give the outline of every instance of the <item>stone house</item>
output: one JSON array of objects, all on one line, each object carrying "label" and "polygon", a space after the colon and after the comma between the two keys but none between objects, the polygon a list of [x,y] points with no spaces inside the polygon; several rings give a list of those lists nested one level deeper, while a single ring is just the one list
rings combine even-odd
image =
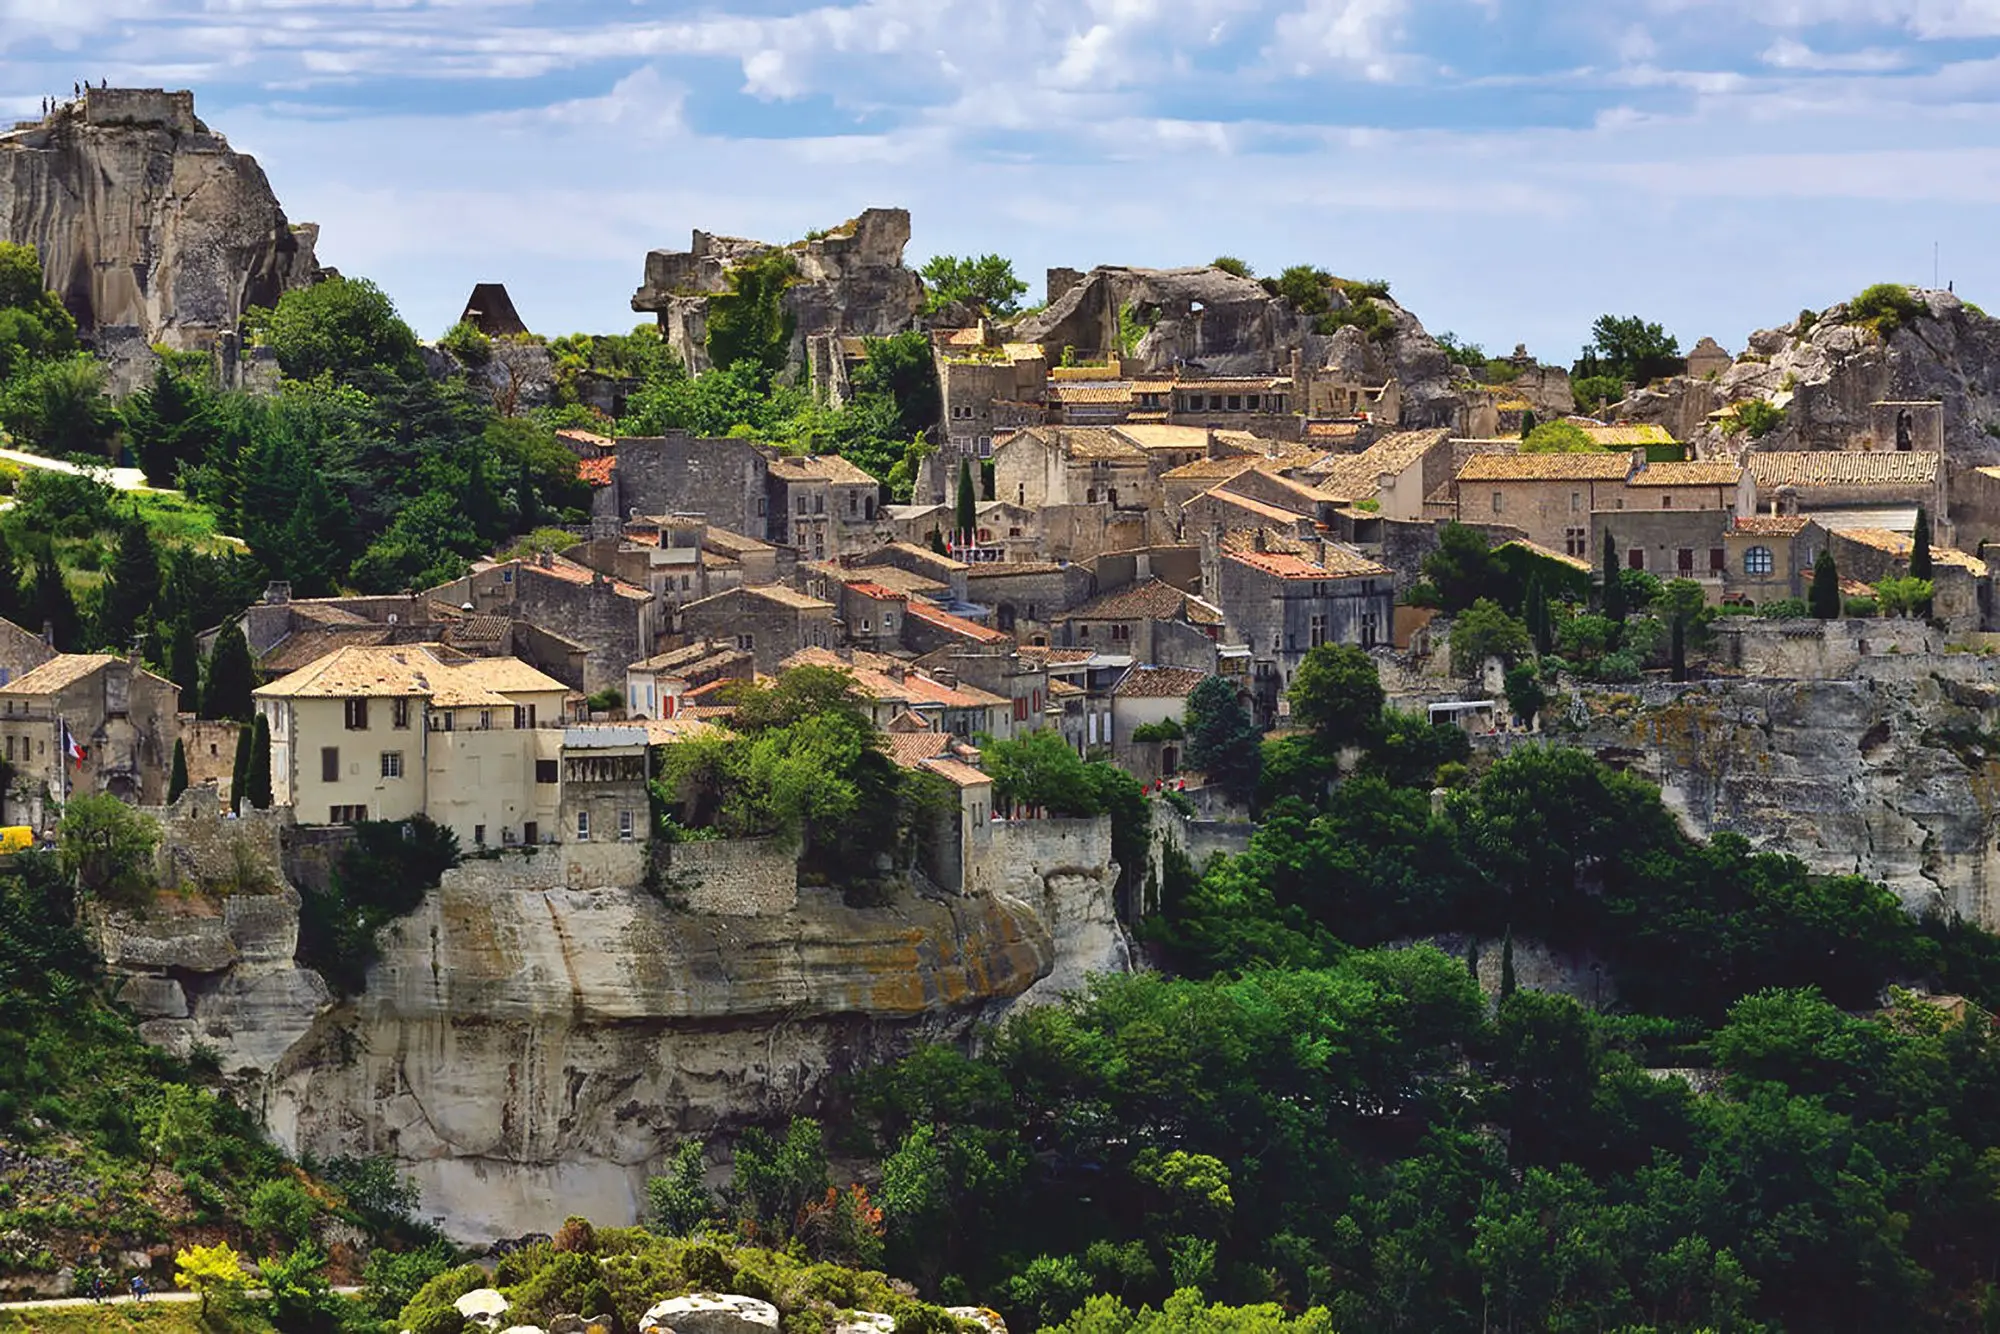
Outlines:
[{"label": "stone house", "polygon": [[1215,542],[1227,533],[1268,528],[1300,538],[1311,538],[1320,525],[1313,516],[1278,506],[1231,489],[1235,483],[1252,474],[1246,472],[1230,482],[1213,488],[1189,501],[1183,509],[1177,536],[1182,543]]},{"label": "stone house", "polygon": [[420,813],[454,830],[464,848],[556,840],[566,685],[518,660],[468,658],[437,646],[344,648],[255,691],[256,708],[271,727],[273,802],[291,808],[302,825],[405,818]]},{"label": "stone house", "polygon": [[681,699],[696,690],[724,680],[749,682],[755,678],[754,654],[708,638],[630,665],[627,670],[626,705],[629,718],[644,720],[674,718],[679,711]]},{"label": "stone house", "polygon": [[1341,544],[1323,540],[1300,542],[1262,529],[1229,535],[1206,552],[1213,574],[1206,580],[1223,612],[1227,640],[1249,646],[1253,663],[1251,689],[1260,720],[1267,723],[1277,716],[1279,701],[1307,652],[1322,644],[1345,644],[1368,648],[1388,643],[1393,629],[1394,576],[1388,568]]},{"label": "stone house", "polygon": [[1183,741],[1141,741],[1134,738],[1138,727],[1183,721],[1188,696],[1210,674],[1186,668],[1141,665],[1126,673],[1111,690],[1110,740],[1113,762],[1144,784],[1169,777],[1179,772]]},{"label": "stone house", "polygon": [[[660,602],[649,589],[613,577],[563,556],[544,553],[535,558],[476,564],[469,575],[429,591],[432,599],[482,615],[506,615],[581,645],[585,651],[581,679],[562,677],[567,685],[587,693],[623,688],[627,664],[652,654],[658,637],[668,629]],[[538,665],[552,673],[564,670],[562,663],[538,660]]]},{"label": "stone house", "polygon": [[967,563],[909,542],[892,542],[841,562],[854,568],[878,571],[868,577],[891,587],[904,587],[880,570],[890,567],[944,591],[941,601],[960,603],[967,601]]},{"label": "stone house", "polygon": [[920,657],[914,666],[936,679],[955,678],[961,688],[972,687],[1006,701],[1009,727],[993,734],[1009,738],[1047,726],[1049,715],[1049,674],[1045,658],[1023,652],[1012,645],[951,646]]},{"label": "stone house", "polygon": [[801,558],[817,560],[878,546],[880,486],[876,479],[846,459],[835,456],[779,457],[768,463],[769,516],[768,541],[796,548]]},{"label": "stone house", "polygon": [[1953,545],[1957,540],[1949,519],[1946,473],[1941,455],[1934,451],[1883,451],[1869,452],[1820,450],[1799,452],[1749,452],[1743,464],[1755,482],[1755,502],[1742,513],[1774,503],[1780,513],[1803,513],[1818,520],[1825,527],[1878,527],[1906,533],[1913,531],[1917,508],[1925,508],[1931,520],[1934,544]]},{"label": "stone house", "polygon": [[945,448],[955,475],[957,458],[985,459],[991,455],[997,433],[1015,421],[1004,405],[1035,404],[1037,424],[1042,418],[1041,402],[1048,377],[1047,357],[1038,345],[1021,343],[990,344],[991,330],[982,320],[976,328],[934,335],[933,343],[944,414]]},{"label": "stone house", "polygon": [[1818,552],[1825,547],[1826,533],[1816,523],[1800,515],[1755,515],[1736,518],[1723,535],[1727,568],[1724,597],[1743,599],[1756,604],[1806,596]]},{"label": "stone house", "polygon": [[1056,616],[1086,602],[1095,589],[1090,568],[1070,562],[1019,562],[976,566],[966,573],[968,600],[993,609],[992,626],[1026,643],[1046,642]]},{"label": "stone house", "polygon": [[779,585],[737,588],[688,605],[683,609],[681,634],[690,639],[713,639],[753,654],[757,671],[773,675],[782,661],[805,648],[832,648],[836,642],[835,609],[831,602]]},{"label": "stone house", "polygon": [[[1736,516],[1728,510],[1634,510],[1595,515],[1599,542],[1607,536],[1616,544],[1618,561],[1623,568],[1646,570],[1662,580],[1686,578],[1702,583],[1709,603],[1719,602],[1729,590],[1730,565],[1726,539],[1736,523]],[[1583,557],[1574,557],[1594,571],[1598,568]]]},{"label": "stone house", "polygon": [[923,598],[913,598],[905,604],[902,617],[902,642],[912,653],[925,654],[947,647],[976,646],[989,648],[1011,645],[1014,639],[1011,635],[956,614]]},{"label": "stone house", "polygon": [[1084,648],[1137,663],[1185,665],[1213,671],[1214,646],[1224,624],[1224,613],[1213,604],[1153,577],[1099,596],[1055,618],[1058,642],[1065,648]]},{"label": "stone house", "polygon": [[[0,736],[9,779],[4,797],[7,822],[43,830],[56,817],[52,804],[68,794],[107,792],[127,802],[144,805],[164,805],[178,725],[179,687],[127,658],[100,654],[57,654],[0,686]],[[84,749],[80,763],[67,753],[64,732]]]},{"label": "stone house", "polygon": [[1618,514],[1626,510],[1711,509],[1739,515],[1755,512],[1755,490],[1749,474],[1733,463],[1646,463],[1643,449],[1627,452],[1542,454],[1475,454],[1464,460],[1450,486],[1445,515],[1467,524],[1509,526],[1537,544],[1586,560],[1597,561],[1593,533],[1619,522]]},{"label": "stone house", "polygon": [[1040,511],[1017,505],[1007,501],[980,501],[975,508],[976,524],[971,551],[959,553],[968,563],[977,566],[998,563],[1039,560],[1047,543]]},{"label": "stone house", "polygon": [[1329,454],[1294,472],[1293,476],[1350,505],[1375,504],[1375,512],[1390,519],[1421,520],[1425,498],[1452,479],[1454,459],[1449,431],[1441,428],[1387,434],[1356,454]]},{"label": "stone house", "polygon": [[1342,496],[1328,492],[1306,482],[1287,477],[1259,467],[1239,473],[1215,489],[1226,496],[1248,498],[1298,517],[1310,520],[1318,527],[1333,523],[1335,511],[1348,503]]},{"label": "stone house", "polygon": [[1171,382],[1165,397],[1166,421],[1172,425],[1242,430],[1271,439],[1297,439],[1300,429],[1293,379],[1289,376],[1265,377],[1182,378]]},{"label": "stone house", "polygon": [[[1932,546],[1933,575],[1932,616],[1959,632],[1985,630],[1991,623],[1991,594],[1989,568],[1985,561],[1949,546]],[[1844,527],[1828,530],[1828,542],[1841,577],[1872,585],[1886,578],[1907,576],[1913,543],[1909,534],[1879,528]]]},{"label": "stone house", "polygon": [[920,729],[965,739],[987,734],[1007,739],[1015,732],[1009,700],[959,680],[951,670],[940,668],[921,672],[898,658],[852,650],[806,649],[784,661],[781,671],[807,665],[844,671],[852,678],[857,693],[866,700],[877,729],[890,733]]},{"label": "stone house", "polygon": [[994,449],[995,497],[1031,509],[1059,506],[1108,505],[1112,510],[1145,511],[1157,505],[1158,487],[1147,453],[1116,430],[1099,427],[1044,427],[1020,431]]},{"label": "stone house", "polygon": [[[1162,474],[1160,480],[1163,508],[1166,518],[1177,525],[1185,508],[1191,501],[1242,473],[1261,466],[1270,466],[1270,461],[1250,454],[1224,454],[1183,464]],[[1303,462],[1313,462],[1318,456],[1309,456]]]},{"label": "stone house", "polygon": [[832,584],[837,623],[842,644],[878,653],[901,646],[909,595],[865,579],[848,579]]},{"label": "stone house", "polygon": [[0,619],[0,685],[4,685],[58,656],[57,651],[40,636],[10,621]]},{"label": "stone house", "polygon": [[578,724],[565,728],[561,734],[559,813],[556,821],[561,840],[575,850],[582,845],[608,845],[626,850],[627,856],[598,858],[599,884],[637,885],[644,871],[643,845],[651,839],[650,767],[651,737],[646,727],[623,724]]},{"label": "stone house", "polygon": [[615,468],[593,497],[593,517],[608,519],[616,532],[628,517],[639,515],[698,515],[709,524],[762,540],[769,539],[772,526],[768,448],[739,438],[699,438],[679,432],[661,437],[620,438],[616,443]]}]

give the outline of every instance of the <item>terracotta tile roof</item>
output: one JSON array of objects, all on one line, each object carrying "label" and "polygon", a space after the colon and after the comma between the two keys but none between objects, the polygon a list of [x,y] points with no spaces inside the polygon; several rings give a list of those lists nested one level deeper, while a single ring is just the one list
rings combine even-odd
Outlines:
[{"label": "terracotta tile roof", "polygon": [[1116,428],[1118,433],[1142,449],[1153,450],[1206,450],[1210,432],[1204,427],[1125,423]]},{"label": "terracotta tile roof", "polygon": [[1261,392],[1273,390],[1288,390],[1294,385],[1290,377],[1242,377],[1234,378],[1190,379],[1177,381],[1174,386],[1178,390],[1208,392]]},{"label": "terracotta tile roof", "polygon": [[0,687],[0,695],[26,696],[51,694],[66,688],[119,660],[117,656],[105,654],[60,654]]},{"label": "terracotta tile roof", "polygon": [[1727,461],[1671,461],[1649,464],[1628,480],[1631,486],[1705,486],[1734,487],[1743,475],[1740,465]]},{"label": "terracotta tile roof", "polygon": [[1043,645],[1021,645],[1018,650],[1023,657],[1038,658],[1052,665],[1071,665],[1088,663],[1096,654],[1093,649],[1055,647]]},{"label": "terracotta tile roof", "polygon": [[615,594],[629,600],[647,601],[651,599],[651,593],[632,584],[608,575],[603,575],[589,567],[559,555],[548,557],[546,562],[525,560],[510,562],[518,567],[517,577],[529,575],[551,578],[577,586],[588,587],[600,581],[611,587]]},{"label": "terracotta tile roof", "polygon": [[1391,573],[1387,568],[1355,551],[1333,544],[1326,544],[1324,559],[1317,561],[1289,553],[1265,551],[1232,551],[1229,558],[1271,575],[1287,580],[1316,581],[1387,575]]},{"label": "terracotta tile roof", "polygon": [[861,596],[884,601],[908,601],[909,594],[886,587],[879,583],[865,580],[848,580],[844,585],[848,590]]},{"label": "terracotta tile roof", "polygon": [[967,573],[968,580],[1027,575],[1042,575],[1059,572],[1067,567],[1056,562],[1000,562],[975,564]]},{"label": "terracotta tile roof", "polygon": [[594,487],[608,486],[612,483],[617,463],[617,456],[613,454],[578,461],[578,473],[580,478]]},{"label": "terracotta tile roof", "polygon": [[[1839,529],[1837,535],[1907,561],[1913,546],[1912,535],[1881,528],[1856,527]],[[1935,566],[1952,566],[1966,570],[1976,577],[1984,577],[1988,570],[1987,562],[1952,547],[1933,546],[1930,553]]]},{"label": "terracotta tile roof", "polygon": [[[912,671],[903,670],[893,659],[857,651],[845,654],[824,648],[806,648],[786,657],[781,667],[815,666],[832,668],[850,673],[859,692],[880,702],[959,709],[987,708],[1008,703],[1003,698],[967,684],[948,685]],[[887,669],[896,667],[896,675]]]},{"label": "terracotta tile roof", "polygon": [[555,433],[558,438],[584,444],[596,448],[610,449],[616,444],[612,438],[580,428],[560,428]]},{"label": "terracotta tile roof", "polygon": [[1265,521],[1289,525],[1296,524],[1306,517],[1270,504],[1234,493],[1223,487],[1217,487],[1205,492],[1194,500],[1208,499],[1231,506]]},{"label": "terracotta tile roof", "polygon": [[1449,431],[1446,427],[1396,432],[1384,436],[1354,457],[1367,460],[1382,473],[1400,472],[1449,439]]},{"label": "terracotta tile roof", "polygon": [[701,545],[704,550],[719,548],[728,553],[738,555],[775,549],[770,543],[714,526],[707,526],[702,533]]},{"label": "terracotta tile roof", "polygon": [[1799,515],[1758,515],[1736,518],[1733,530],[1740,534],[1775,537],[1795,537],[1811,522],[1807,517]]},{"label": "terracotta tile roof", "polygon": [[1457,476],[1458,482],[1565,481],[1622,481],[1633,471],[1633,458],[1629,452],[1542,453],[1532,454],[1482,454],[1469,457],[1461,467]]},{"label": "terracotta tile roof", "polygon": [[877,482],[874,477],[850,461],[838,455],[820,455],[805,457],[787,456],[772,460],[770,465],[771,471],[789,481],[822,480],[835,484],[873,485]]},{"label": "terracotta tile roof", "polygon": [[986,627],[920,600],[911,600],[906,607],[906,615],[963,638],[982,643],[1000,643],[1011,642],[1011,635]]},{"label": "terracotta tile roof", "polygon": [[944,733],[927,729],[923,731],[894,731],[885,733],[886,749],[892,761],[902,767],[916,768],[922,761],[942,754],[948,747],[951,738]]},{"label": "terracotta tile roof", "polygon": [[907,596],[913,596],[942,592],[949,586],[943,581],[914,573],[895,566],[883,565],[857,567],[834,567],[833,577],[842,581],[859,576],[861,580]]},{"label": "terracotta tile roof", "polygon": [[453,639],[477,642],[496,642],[506,638],[511,631],[512,619],[506,615],[486,614],[462,615],[447,623],[445,630]]},{"label": "terracotta tile roof", "polygon": [[1501,549],[1513,547],[1545,559],[1585,573],[1591,573],[1594,569],[1590,562],[1526,539],[1514,539],[1501,544]]},{"label": "terracotta tile roof", "polygon": [[1928,486],[1936,483],[1940,455],[1930,451],[1898,452],[1807,451],[1803,452],[1751,452],[1746,460],[1759,488],[1794,487],[1895,486]]},{"label": "terracotta tile roof", "polygon": [[277,642],[257,660],[258,669],[268,675],[282,675],[307,665],[342,647],[389,644],[396,631],[386,626],[351,627],[337,626],[295,631]]},{"label": "terracotta tile roof", "polygon": [[1156,578],[1152,578],[1102,595],[1053,619],[1060,621],[1083,620],[1163,620],[1183,619],[1195,624],[1219,623],[1219,614],[1208,604]]},{"label": "terracotta tile roof", "polygon": [[833,611],[833,604],[782,585],[775,584],[747,587],[738,590],[745,596],[757,598],[799,611]]},{"label": "terracotta tile roof", "polygon": [[[566,692],[566,685],[513,658],[465,658],[433,645],[344,647],[255,691],[257,696],[275,698],[420,697],[448,707],[510,703],[509,694]],[[33,677],[33,673],[8,689],[17,689]]]},{"label": "terracotta tile roof", "polygon": [[1263,461],[1256,457],[1248,455],[1231,456],[1196,460],[1167,471],[1161,475],[1164,481],[1215,481],[1226,480],[1257,467]]},{"label": "terracotta tile roof", "polygon": [[933,551],[927,547],[903,541],[897,541],[885,544],[869,553],[870,559],[862,563],[871,568],[890,563],[884,557],[884,553],[897,552],[914,556],[942,570],[955,571],[970,568],[966,563]]},{"label": "terracotta tile roof", "polygon": [[1316,440],[1350,440],[1360,434],[1366,423],[1337,421],[1335,422],[1307,422],[1305,429],[1306,438]]},{"label": "terracotta tile roof", "polygon": [[1144,461],[1145,453],[1116,431],[1108,428],[1076,427],[1061,429],[1060,440],[1071,459]]},{"label": "terracotta tile roof", "polygon": [[[1338,502],[1346,498],[1260,467],[1254,470],[1264,478],[1266,484],[1307,504],[1312,505],[1327,501]],[[1236,495],[1241,493],[1235,490],[1233,484],[1244,482],[1244,475],[1240,473],[1223,483],[1218,489]]]},{"label": "terracotta tile roof", "polygon": [[987,774],[962,761],[945,756],[939,756],[923,761],[921,767],[938,774],[961,788],[970,788],[990,785],[992,780]]},{"label": "terracotta tile roof", "polygon": [[1049,385],[1048,395],[1054,402],[1070,404],[1101,405],[1129,404],[1133,400],[1134,392],[1131,384],[1058,384]]},{"label": "terracotta tile roof", "polygon": [[949,347],[984,347],[986,339],[986,331],[978,326],[939,331],[938,337],[940,342]]},{"label": "terracotta tile roof", "polygon": [[1082,696],[1088,693],[1084,688],[1058,678],[1051,678],[1048,684],[1048,694],[1051,699],[1058,697]]},{"label": "terracotta tile roof", "polygon": [[1186,668],[1155,666],[1137,666],[1127,673],[1112,690],[1112,695],[1128,698],[1184,698],[1207,677],[1208,673]]}]

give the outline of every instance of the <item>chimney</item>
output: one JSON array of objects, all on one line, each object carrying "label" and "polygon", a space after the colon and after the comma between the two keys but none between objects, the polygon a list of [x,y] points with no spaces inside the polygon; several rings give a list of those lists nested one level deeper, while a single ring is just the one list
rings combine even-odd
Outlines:
[{"label": "chimney", "polygon": [[1254,543],[1255,552],[1263,553],[1268,551],[1269,547],[1268,531],[1260,526],[1255,530]]},{"label": "chimney", "polygon": [[51,648],[55,647],[53,632],[53,621],[45,619],[41,636],[44,644]]}]

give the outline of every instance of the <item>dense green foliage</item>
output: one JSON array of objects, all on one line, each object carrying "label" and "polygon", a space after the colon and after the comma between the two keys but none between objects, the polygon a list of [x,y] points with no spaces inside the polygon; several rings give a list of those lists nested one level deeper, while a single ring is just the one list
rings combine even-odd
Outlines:
[{"label": "dense green foliage", "polygon": [[1523,453],[1575,453],[1598,452],[1598,446],[1580,426],[1564,421],[1537,424],[1524,435],[1521,449]]},{"label": "dense green foliage", "polygon": [[1200,682],[1188,696],[1184,721],[1187,745],[1184,754],[1187,765],[1200,772],[1237,802],[1249,803],[1257,789],[1262,769],[1261,733],[1233,684],[1221,677],[1211,676]]},{"label": "dense green foliage", "polygon": [[1886,338],[1906,322],[1928,313],[1928,308],[1912,287],[1895,283],[1880,283],[1866,288],[1848,304],[1848,314],[1851,320],[1869,326]]},{"label": "dense green foliage", "polygon": [[364,821],[352,826],[355,840],[337,858],[326,889],[306,889],[302,894],[298,956],[300,963],[317,970],[337,994],[351,995],[360,991],[377,953],[376,932],[386,924],[413,911],[446,870],[460,861],[456,834],[419,814],[406,821]]},{"label": "dense green foliage", "polygon": [[1661,325],[1636,316],[1619,317],[1606,314],[1593,323],[1592,339],[1571,371],[1579,380],[1607,375],[1621,381],[1642,385],[1661,377],[1678,373],[1686,366],[1675,337],[1667,333]]},{"label": "dense green foliage", "polygon": [[996,253],[975,257],[935,256],[926,262],[919,272],[927,288],[926,313],[936,314],[956,305],[963,305],[982,315],[1002,318],[1018,313],[1018,298],[1027,292],[1029,286],[1016,277],[1010,260]]}]

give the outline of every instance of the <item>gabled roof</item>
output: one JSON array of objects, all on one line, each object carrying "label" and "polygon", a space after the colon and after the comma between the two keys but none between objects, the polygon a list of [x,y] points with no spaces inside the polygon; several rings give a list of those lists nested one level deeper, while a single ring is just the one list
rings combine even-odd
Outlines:
[{"label": "gabled roof", "polygon": [[906,616],[963,638],[982,643],[1011,643],[1011,636],[948,612],[920,599],[911,599],[906,606]]},{"label": "gabled roof", "polygon": [[1930,451],[1872,452],[1842,451],[1750,452],[1745,461],[1761,489],[1788,486],[1805,488],[1859,486],[1929,486],[1937,481],[1940,455]]},{"label": "gabled roof", "polygon": [[1282,524],[1295,524],[1309,517],[1230,491],[1224,486],[1219,486],[1203,493],[1189,504],[1206,499],[1229,505],[1261,520]]},{"label": "gabled roof", "polygon": [[1127,698],[1186,698],[1209,674],[1189,668],[1143,665],[1132,668],[1116,685],[1111,692],[1115,696]]},{"label": "gabled roof", "polygon": [[875,478],[849,460],[837,455],[804,456],[782,456],[771,461],[769,471],[787,481],[822,480],[833,484],[872,485],[877,482]]},{"label": "gabled roof", "polygon": [[961,788],[971,788],[990,785],[992,781],[991,777],[982,771],[962,761],[943,755],[923,760],[920,767],[939,775]]},{"label": "gabled roof", "polygon": [[612,483],[617,465],[617,457],[614,453],[598,457],[580,460],[578,464],[578,474],[581,479],[594,487],[608,486]]},{"label": "gabled roof", "polygon": [[1223,481],[1258,467],[1264,461],[1254,455],[1234,455],[1222,457],[1198,459],[1160,474],[1163,481]]},{"label": "gabled roof", "polygon": [[1156,578],[1151,578],[1104,594],[1054,618],[1059,621],[1084,620],[1131,620],[1146,619],[1166,621],[1183,619],[1195,624],[1215,624],[1220,622],[1219,613],[1207,603]]},{"label": "gabled roof", "polygon": [[1727,461],[1669,461],[1649,464],[1628,480],[1631,486],[1705,486],[1734,487],[1743,475],[1740,465]]},{"label": "gabled roof", "polygon": [[567,692],[566,685],[513,658],[466,658],[434,645],[344,647],[255,691],[258,697],[283,698],[415,697],[431,699],[440,706],[459,707],[510,703],[510,694]]},{"label": "gabled roof", "polygon": [[1227,552],[1229,558],[1281,579],[1303,581],[1320,581],[1389,575],[1392,571],[1357,552],[1334,543],[1326,543],[1321,560],[1283,552],[1240,550]]},{"label": "gabled roof", "polygon": [[0,687],[0,695],[26,696],[52,694],[65,688],[122,659],[114,655],[100,654],[59,654]]},{"label": "gabled roof", "polygon": [[[1837,536],[1859,543],[1906,561],[1913,547],[1912,535],[1881,528],[1856,527],[1837,529]],[[1987,562],[1952,547],[1932,546],[1931,554],[1934,566],[1953,566],[1966,570],[1976,577],[1984,577],[1988,571]]]},{"label": "gabled roof", "polygon": [[1734,523],[1734,531],[1740,534],[1773,537],[1795,537],[1804,530],[1812,520],[1803,515],[1757,515],[1737,518]]},{"label": "gabled roof", "polygon": [[1459,470],[1457,481],[1462,482],[1569,481],[1623,481],[1631,474],[1634,464],[1630,452],[1539,453],[1531,454],[1479,454],[1468,458]]}]

